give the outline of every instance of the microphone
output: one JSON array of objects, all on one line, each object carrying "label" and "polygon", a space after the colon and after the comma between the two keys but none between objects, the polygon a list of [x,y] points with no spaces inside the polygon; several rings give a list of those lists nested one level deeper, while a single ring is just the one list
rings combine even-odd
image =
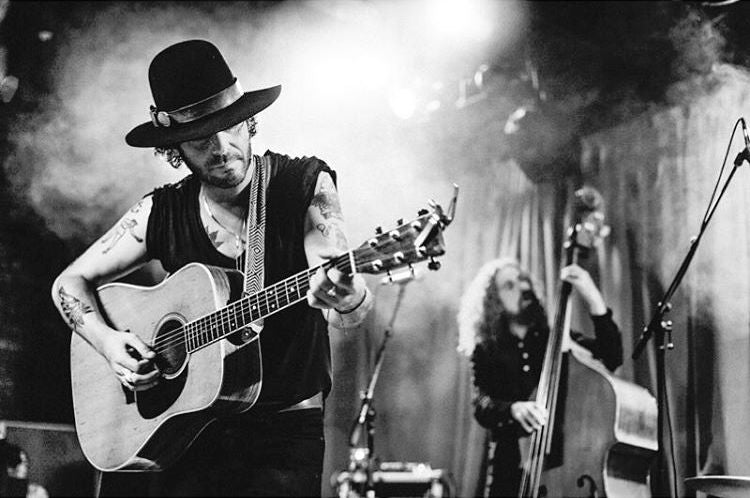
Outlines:
[{"label": "microphone", "polygon": [[740,166],[744,160],[750,160],[750,136],[748,133],[746,122],[744,118],[740,118],[745,147],[737,156],[734,162],[735,166]]}]

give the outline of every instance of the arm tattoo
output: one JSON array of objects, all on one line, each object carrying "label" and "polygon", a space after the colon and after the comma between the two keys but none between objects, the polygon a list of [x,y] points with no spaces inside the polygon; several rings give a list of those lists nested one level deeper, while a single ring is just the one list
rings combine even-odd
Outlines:
[{"label": "arm tattoo", "polygon": [[139,237],[134,230],[137,225],[137,220],[130,218],[125,218],[119,223],[117,227],[111,230],[106,236],[101,239],[101,243],[104,244],[109,241],[108,246],[101,252],[105,253],[109,252],[125,234],[128,231],[134,239],[139,243],[143,242],[143,238]]},{"label": "arm tattoo", "polygon": [[135,213],[137,213],[141,208],[143,204],[143,200],[140,201],[130,209],[130,212]]},{"label": "arm tattoo", "polygon": [[333,217],[343,220],[343,216],[337,194],[335,188],[330,180],[324,179],[319,190],[311,200],[310,205],[318,208],[321,212],[322,216],[326,219]]},{"label": "arm tattoo", "polygon": [[345,251],[348,249],[348,245],[346,237],[343,231],[336,223],[326,224],[320,223],[315,226],[322,234],[323,236],[327,238],[331,236],[335,237],[335,243],[337,248]]},{"label": "arm tattoo", "polygon": [[[126,231],[130,233],[133,238],[138,242],[143,242],[143,238],[139,237],[134,230],[138,223],[134,218],[123,218],[116,228],[114,228],[106,235],[101,239],[101,243],[105,244],[109,241],[108,246],[101,252],[106,253],[110,251],[124,235]],[[134,214],[140,211],[143,204],[143,199],[137,203],[137,204],[130,208],[129,212]]]},{"label": "arm tattoo", "polygon": [[78,327],[84,325],[84,315],[94,311],[92,307],[84,303],[74,296],[66,292],[62,286],[58,290],[61,308],[74,331],[77,331]]}]

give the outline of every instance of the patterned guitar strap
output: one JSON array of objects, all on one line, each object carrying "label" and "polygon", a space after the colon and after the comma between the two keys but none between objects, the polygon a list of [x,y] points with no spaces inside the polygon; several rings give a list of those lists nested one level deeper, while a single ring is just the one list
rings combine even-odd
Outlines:
[{"label": "patterned guitar strap", "polygon": [[[243,297],[253,294],[263,289],[264,281],[264,264],[266,193],[269,180],[269,157],[254,155],[253,160],[255,164],[249,199],[247,226],[247,244],[245,254],[244,284]],[[250,330],[243,331],[243,339],[249,339],[263,330],[264,320],[260,319],[249,325]]]}]

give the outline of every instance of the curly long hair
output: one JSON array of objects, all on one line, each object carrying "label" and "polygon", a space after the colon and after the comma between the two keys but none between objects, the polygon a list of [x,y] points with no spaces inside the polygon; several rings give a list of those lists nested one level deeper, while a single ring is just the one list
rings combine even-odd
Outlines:
[{"label": "curly long hair", "polygon": [[[476,345],[489,338],[506,318],[503,305],[500,299],[495,276],[500,270],[506,267],[515,267],[521,272],[520,278],[527,281],[536,297],[535,288],[538,288],[533,279],[515,258],[502,257],[490,261],[484,264],[470,283],[462,296],[457,317],[458,325],[458,351],[470,358]],[[543,314],[543,307],[539,301],[539,309]]]}]

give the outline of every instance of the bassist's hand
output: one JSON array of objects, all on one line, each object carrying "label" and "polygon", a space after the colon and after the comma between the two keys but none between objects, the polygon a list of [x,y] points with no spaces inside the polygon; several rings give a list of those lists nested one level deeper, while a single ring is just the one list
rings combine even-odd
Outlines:
[{"label": "bassist's hand", "polygon": [[592,315],[604,315],[607,311],[607,307],[602,295],[589,273],[583,268],[575,264],[572,264],[561,269],[560,276],[561,280],[569,282],[583,298],[587,304]]},{"label": "bassist's hand", "polygon": [[128,332],[112,331],[107,337],[102,346],[102,353],[120,382],[127,388],[134,391],[141,391],[151,388],[159,382],[160,374],[154,362],[155,354],[141,339],[134,334]]},{"label": "bassist's hand", "polygon": [[512,404],[510,408],[511,415],[521,426],[528,434],[541,428],[546,423],[548,414],[545,407],[533,401],[519,401]]}]

